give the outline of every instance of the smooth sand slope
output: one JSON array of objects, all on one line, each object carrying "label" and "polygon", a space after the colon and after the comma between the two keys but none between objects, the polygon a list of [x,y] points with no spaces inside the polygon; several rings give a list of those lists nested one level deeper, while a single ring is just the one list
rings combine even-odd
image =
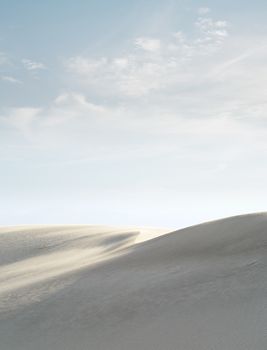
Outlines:
[{"label": "smooth sand slope", "polygon": [[163,230],[90,226],[33,226],[0,228],[0,350],[160,350],[267,350],[267,213],[235,217],[208,223],[169,233]]}]

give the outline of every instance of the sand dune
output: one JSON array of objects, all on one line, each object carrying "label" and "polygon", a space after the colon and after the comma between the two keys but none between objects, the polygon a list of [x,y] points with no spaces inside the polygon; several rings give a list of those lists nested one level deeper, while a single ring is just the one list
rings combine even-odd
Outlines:
[{"label": "sand dune", "polygon": [[124,227],[86,226],[38,226],[0,227],[0,350],[137,350],[208,350],[253,349],[266,350],[267,336],[267,214],[262,213],[224,219],[169,233],[165,230]]}]

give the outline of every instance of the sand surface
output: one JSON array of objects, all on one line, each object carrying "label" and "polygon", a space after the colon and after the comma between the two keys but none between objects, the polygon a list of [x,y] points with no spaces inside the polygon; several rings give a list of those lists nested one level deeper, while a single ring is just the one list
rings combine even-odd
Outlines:
[{"label": "sand surface", "polygon": [[261,213],[235,217],[208,223],[169,233],[165,230],[124,227],[88,226],[21,226],[0,228],[0,350],[198,350],[267,350],[267,214]]}]

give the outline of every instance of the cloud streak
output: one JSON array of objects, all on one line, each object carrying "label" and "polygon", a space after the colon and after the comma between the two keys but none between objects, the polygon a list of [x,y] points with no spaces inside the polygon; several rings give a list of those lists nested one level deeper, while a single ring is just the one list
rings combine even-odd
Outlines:
[{"label": "cloud streak", "polygon": [[27,69],[29,71],[34,71],[43,70],[47,68],[44,63],[40,62],[36,62],[29,59],[23,59],[22,62],[26,70]]},{"label": "cloud streak", "polygon": [[22,84],[22,81],[21,81],[17,79],[12,76],[3,76],[2,75],[1,80],[12,84]]}]

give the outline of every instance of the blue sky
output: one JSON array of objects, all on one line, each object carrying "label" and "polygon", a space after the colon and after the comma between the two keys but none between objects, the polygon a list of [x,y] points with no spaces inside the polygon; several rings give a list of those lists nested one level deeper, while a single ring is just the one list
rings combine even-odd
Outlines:
[{"label": "blue sky", "polygon": [[249,212],[266,210],[266,163],[267,45],[266,2],[222,1],[139,1],[130,2],[118,0],[100,1],[0,1],[0,224],[47,223],[85,223],[124,224],[180,227],[215,218]]}]

